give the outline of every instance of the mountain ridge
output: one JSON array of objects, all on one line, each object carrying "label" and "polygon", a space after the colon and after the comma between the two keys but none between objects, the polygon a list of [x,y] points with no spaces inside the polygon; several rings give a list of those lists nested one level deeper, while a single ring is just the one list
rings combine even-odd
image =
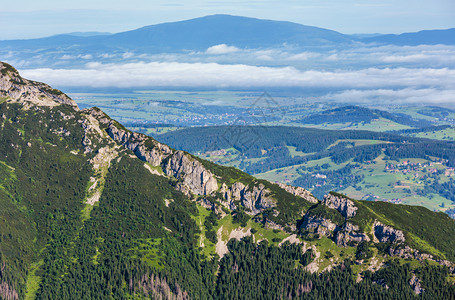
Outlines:
[{"label": "mountain ridge", "polygon": [[[436,291],[424,274],[431,271],[441,280],[452,274],[455,257],[453,242],[444,238],[455,233],[455,224],[445,215],[422,208],[353,200],[335,193],[329,194],[320,202],[304,190],[275,184],[257,179],[234,168],[222,167],[162,144],[154,139],[128,130],[97,108],[79,110],[73,102],[52,98],[54,105],[42,105],[38,92],[34,97],[3,98],[0,102],[0,138],[5,142],[0,145],[0,231],[1,235],[0,252],[0,297],[8,299],[31,298],[57,298],[66,299],[91,298],[162,297],[167,299],[218,298],[229,294],[243,284],[241,298],[258,298],[286,294],[296,298],[304,292],[317,297],[324,285],[315,273],[320,272],[340,279],[340,285],[349,284],[352,288],[346,298],[373,292],[392,299],[395,292],[413,296],[412,287],[418,278],[430,295],[448,296],[455,295],[455,288],[445,283]],[[254,272],[243,269],[243,260],[250,258],[241,250],[251,248],[256,255],[267,251],[271,261],[258,256],[250,262],[273,261],[286,258],[282,263],[268,267],[283,273],[282,266],[296,266],[285,271],[272,289],[269,284],[252,296],[247,291],[259,287],[254,281],[268,282],[267,276],[254,279],[250,277]],[[395,266],[400,278],[401,289],[389,281],[390,289],[372,285],[374,279],[367,269],[371,268],[377,271],[378,280],[387,276],[383,267],[369,260],[373,255],[387,266]],[[0,62],[1,82],[21,81],[29,91],[41,84],[22,79],[11,66]],[[411,260],[419,266],[407,272],[392,262],[393,258]],[[348,257],[363,266],[356,274],[363,283],[355,283]],[[337,295],[338,287],[332,287],[323,292],[326,296]],[[284,287],[289,278],[295,278],[291,285]],[[411,273],[418,276],[409,284]],[[432,268],[424,262],[436,263]],[[11,90],[1,91],[9,95]]]},{"label": "mountain ridge", "polygon": [[120,50],[139,50],[154,53],[192,50],[197,51],[202,51],[212,46],[226,44],[240,48],[266,48],[287,46],[308,47],[333,47],[339,45],[351,45],[358,42],[369,43],[407,45],[432,44],[445,44],[454,45],[455,41],[452,34],[455,29],[439,30],[426,30],[414,33],[405,33],[398,35],[390,35],[384,34],[371,37],[360,38],[344,34],[328,29],[285,21],[278,21],[220,14],[207,16],[175,22],[169,22],[145,26],[134,30],[104,35],[78,35],[64,34],[35,39],[9,40],[0,41],[0,45],[13,49],[24,49],[36,47],[59,48],[71,46],[93,51]]},{"label": "mountain ridge", "polygon": [[385,34],[372,37],[361,38],[362,41],[367,43],[369,42],[387,44],[401,45],[405,45],[414,46],[423,44],[428,45],[433,45],[442,44],[451,45],[455,44],[455,28],[451,28],[445,29],[424,30],[416,32],[410,32],[398,34]]}]

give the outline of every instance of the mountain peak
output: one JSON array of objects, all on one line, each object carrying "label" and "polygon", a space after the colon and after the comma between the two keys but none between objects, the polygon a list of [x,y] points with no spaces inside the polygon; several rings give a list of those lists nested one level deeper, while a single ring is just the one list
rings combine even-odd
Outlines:
[{"label": "mountain peak", "polygon": [[72,99],[62,92],[60,90],[54,89],[48,85],[43,83],[29,80],[22,78],[17,70],[9,64],[0,61],[0,102],[7,101],[11,101],[20,103],[27,107],[33,106],[33,105],[54,107],[63,104],[69,105],[78,111],[78,106]]}]

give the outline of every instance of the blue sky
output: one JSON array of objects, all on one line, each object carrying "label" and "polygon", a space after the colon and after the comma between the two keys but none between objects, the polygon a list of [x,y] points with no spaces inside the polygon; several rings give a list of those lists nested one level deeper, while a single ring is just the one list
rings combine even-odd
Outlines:
[{"label": "blue sky", "polygon": [[36,1],[24,0],[2,4],[0,15],[0,39],[32,38],[67,32],[86,31],[120,32],[158,23],[182,20],[212,14],[222,13],[269,19],[289,21],[336,30],[345,33],[399,33],[426,29],[447,28],[455,27],[455,0],[435,0],[431,1],[413,0],[344,0],[290,0],[286,1],[266,0],[259,1],[255,0],[245,1],[238,0],[216,1],[171,1],[130,0],[126,1],[96,0],[61,1],[47,0]]}]

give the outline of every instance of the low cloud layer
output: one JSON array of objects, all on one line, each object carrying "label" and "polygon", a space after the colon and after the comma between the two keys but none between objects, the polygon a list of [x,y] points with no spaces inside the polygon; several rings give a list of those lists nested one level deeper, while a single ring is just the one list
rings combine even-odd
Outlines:
[{"label": "low cloud layer", "polygon": [[[455,47],[442,45],[404,46],[360,46],[343,49],[335,49],[319,51],[287,48],[273,49],[241,49],[225,44],[219,44],[200,52],[144,54],[131,52],[69,54],[59,53],[56,58],[38,55],[33,59],[25,60],[15,53],[6,52],[0,55],[7,58],[9,62],[20,69],[24,77],[49,83],[57,87],[128,88],[165,88],[254,89],[294,88],[326,90],[324,97],[333,101],[354,102],[372,102],[384,101],[446,103],[455,103],[454,95],[455,69]],[[31,62],[43,62],[38,65],[30,65]]]},{"label": "low cloud layer", "polygon": [[87,64],[85,69],[35,69],[21,70],[22,76],[35,80],[46,82],[58,87],[83,87],[104,88],[108,87],[125,88],[164,88],[168,87],[219,88],[267,89],[276,88],[316,88],[340,91],[322,96],[328,100],[347,102],[369,102],[380,101],[384,102],[455,103],[455,92],[453,85],[455,78],[455,70],[446,68],[435,69],[431,68],[369,68],[357,70],[323,71],[312,70],[302,71],[292,67],[262,67],[239,64],[229,65],[214,63],[143,62],[123,64],[105,64],[92,62]]},{"label": "low cloud layer", "polygon": [[220,44],[208,48],[206,51],[207,54],[226,54],[236,52],[238,52],[240,49],[234,46],[229,46],[225,44]]},{"label": "low cloud layer", "polygon": [[118,87],[126,88],[133,87],[223,87],[232,88],[241,87],[245,88],[256,87],[305,87],[342,88],[427,87],[449,88],[453,86],[455,75],[455,70],[444,68],[437,69],[429,68],[370,68],[358,70],[323,71],[313,70],[301,71],[292,67],[265,67],[240,64],[195,63],[162,62],[115,64],[105,64],[93,62],[87,64],[85,69],[50,69],[46,68],[22,70],[23,76],[35,80],[44,81],[59,86]]}]

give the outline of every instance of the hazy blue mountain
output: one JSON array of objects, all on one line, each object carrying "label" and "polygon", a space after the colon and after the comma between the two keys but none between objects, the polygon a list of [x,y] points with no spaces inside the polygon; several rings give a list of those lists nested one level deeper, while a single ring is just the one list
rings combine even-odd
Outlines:
[{"label": "hazy blue mountain", "polygon": [[377,33],[358,33],[356,34],[351,34],[350,36],[356,39],[370,38],[380,36],[385,34]]},{"label": "hazy blue mountain", "polygon": [[208,16],[184,21],[160,24],[143,27],[135,30],[109,35],[84,36],[71,34],[60,35],[44,38],[25,40],[9,40],[0,42],[1,47],[28,48],[41,47],[58,48],[73,45],[84,48],[114,48],[126,50],[131,49],[146,49],[152,52],[189,50],[204,50],[212,46],[220,44],[226,44],[242,48],[263,48],[281,46],[285,44],[298,47],[307,46],[322,46],[349,43],[353,40],[348,36],[335,31],[283,21],[276,21],[226,15],[211,15]]},{"label": "hazy blue mountain", "polygon": [[455,44],[455,29],[441,30],[427,30],[414,33],[373,35],[347,35],[331,30],[284,21],[277,21],[218,14],[182,21],[147,26],[134,30],[112,34],[100,32],[79,32],[64,34],[43,38],[23,40],[12,40],[0,41],[0,47],[17,50],[42,48],[62,50],[67,47],[74,49],[97,51],[114,50],[140,50],[151,53],[190,50],[200,51],[219,44],[226,44],[242,48],[263,48],[280,47],[284,45],[293,46],[297,48],[322,47],[341,45],[351,45],[356,42],[393,44],[402,45],[435,44]]},{"label": "hazy blue mountain", "polygon": [[223,43],[244,48],[256,48],[278,46],[285,44],[300,46],[317,46],[344,43],[351,43],[351,38],[335,31],[288,22],[256,19],[244,17],[225,15],[212,15],[185,21],[148,26],[135,30],[116,34],[105,39],[110,45],[118,43],[133,43],[138,46],[148,46],[152,44],[159,48],[205,49],[211,46]]},{"label": "hazy blue mountain", "polygon": [[110,35],[113,33],[107,32],[103,32],[92,31],[88,32],[74,32],[64,34],[67,35],[83,37],[97,36],[104,35]]},{"label": "hazy blue mountain", "polygon": [[361,39],[362,42],[371,43],[391,44],[398,45],[423,45],[421,44],[432,45],[442,44],[451,45],[455,45],[455,27],[450,29],[440,30],[425,30],[417,32],[409,33],[397,34],[388,34],[365,38]]}]

